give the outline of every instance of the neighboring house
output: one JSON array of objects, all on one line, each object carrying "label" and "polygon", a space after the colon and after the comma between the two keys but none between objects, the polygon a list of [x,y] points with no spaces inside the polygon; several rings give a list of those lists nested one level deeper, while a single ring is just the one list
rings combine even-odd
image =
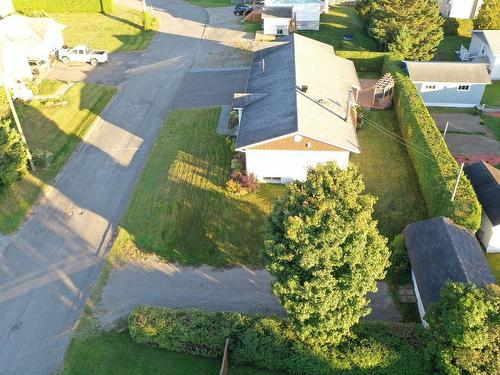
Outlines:
[{"label": "neighboring house", "polygon": [[424,103],[428,106],[449,107],[473,107],[480,104],[486,85],[492,83],[485,64],[466,62],[406,62],[406,65],[410,79],[414,82],[423,99]]},{"label": "neighboring house", "polygon": [[463,19],[471,19],[476,18],[481,7],[483,3],[483,0],[440,0],[440,12],[443,16],[447,17]]},{"label": "neighboring house", "polygon": [[471,40],[468,51],[468,58],[478,62],[487,63],[491,79],[496,80],[500,80],[500,30],[474,30],[472,34]]},{"label": "neighboring house", "polygon": [[[294,18],[296,23],[297,30],[319,30],[320,20],[320,14],[328,11],[328,4],[319,0],[264,0],[265,7],[269,7],[274,8],[279,7],[292,8],[292,16],[290,19]],[[263,17],[264,23],[264,32],[266,35],[266,23],[270,23],[277,22],[272,20],[272,18],[267,18]],[[267,29],[272,30],[272,26],[268,26]]]},{"label": "neighboring house", "polygon": [[487,252],[500,252],[500,170],[482,161],[478,161],[464,166],[464,172],[469,179],[483,208],[481,226],[478,232],[478,236],[483,244]]},{"label": "neighboring house", "polygon": [[15,12],[15,10],[13,6],[12,0],[1,0],[0,3],[0,18],[3,17],[5,17]]},{"label": "neighboring house", "polygon": [[487,263],[484,253],[474,235],[469,231],[453,223],[450,219],[443,217],[438,217],[407,225],[403,232],[412,268],[412,277],[419,313],[424,326],[428,325],[425,318],[431,304],[439,300],[441,289],[446,281],[469,283],[482,287],[497,282]]},{"label": "neighboring house", "polygon": [[293,30],[293,26],[292,22],[293,18],[293,7],[286,7],[264,6],[261,11],[262,15],[263,23],[263,33],[269,35],[287,35]]},{"label": "neighboring house", "polygon": [[335,161],[343,168],[347,168],[350,152],[359,153],[360,151],[353,122],[355,99],[360,86],[354,64],[349,60],[336,56],[333,47],[297,34],[292,34],[285,43],[256,52],[253,57],[246,94],[236,94],[233,106],[239,113],[240,121],[237,131],[236,151],[245,152],[247,173],[252,173],[262,182],[288,183],[294,180],[305,180],[308,168],[329,161]]},{"label": "neighboring house", "polygon": [[[24,92],[26,88],[23,82],[26,79],[32,79],[31,70],[29,66],[28,60],[40,60],[48,62],[51,56],[56,50],[64,45],[62,30],[66,27],[50,18],[37,18],[27,17],[17,14],[13,14],[0,19],[0,64],[0,68],[4,82],[14,91],[14,95],[16,95],[16,91],[20,90]],[[23,94],[23,99],[27,96]]]}]

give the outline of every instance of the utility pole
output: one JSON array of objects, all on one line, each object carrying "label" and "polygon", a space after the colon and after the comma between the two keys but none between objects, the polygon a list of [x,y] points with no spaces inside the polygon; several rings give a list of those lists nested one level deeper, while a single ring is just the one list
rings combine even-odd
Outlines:
[{"label": "utility pole", "polygon": [[457,175],[454,188],[451,199],[451,202],[453,202],[455,197],[459,182],[463,170],[464,164],[465,163],[461,163],[460,169]]},{"label": "utility pole", "polygon": [[448,129],[449,123],[447,120],[443,135],[443,138],[444,140]]},{"label": "utility pole", "polygon": [[146,0],[142,0],[143,6],[143,13],[146,13]]},{"label": "utility pole", "polygon": [[9,90],[5,84],[4,88],[9,105],[16,124],[17,129],[26,148],[26,150],[30,166],[32,171],[35,171],[35,166],[33,162],[32,156],[30,151],[19,120],[13,101],[11,96]]}]

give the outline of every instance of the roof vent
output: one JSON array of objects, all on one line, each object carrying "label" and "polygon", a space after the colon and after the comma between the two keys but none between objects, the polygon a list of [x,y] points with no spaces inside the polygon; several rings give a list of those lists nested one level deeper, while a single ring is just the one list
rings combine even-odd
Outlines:
[{"label": "roof vent", "polygon": [[308,86],[306,85],[302,85],[300,88],[301,91],[305,93],[307,92],[308,88]]}]

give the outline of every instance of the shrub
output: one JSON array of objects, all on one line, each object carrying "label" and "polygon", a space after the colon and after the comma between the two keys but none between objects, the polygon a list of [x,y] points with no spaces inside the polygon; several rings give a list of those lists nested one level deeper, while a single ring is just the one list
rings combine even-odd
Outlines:
[{"label": "shrub", "polygon": [[66,12],[82,12],[86,13],[99,12],[107,13],[112,11],[114,6],[114,0],[38,0],[13,0],[13,4],[16,11],[26,14],[32,14],[39,11],[53,13]]},{"label": "shrub", "polygon": [[158,22],[159,24],[158,18],[157,18],[152,14],[148,12],[143,12],[142,15],[142,25],[144,30],[147,31],[156,30],[158,27]]},{"label": "shrub", "polygon": [[336,51],[337,55],[344,58],[349,59],[355,64],[356,70],[361,71],[372,71],[379,72],[382,68],[385,56],[388,53],[384,52],[356,51]]},{"label": "shrub", "polygon": [[12,184],[24,174],[26,173],[27,153],[25,147],[19,134],[15,129],[10,126],[10,121],[6,120],[0,122],[0,191]]},{"label": "shrub", "polygon": [[323,349],[313,348],[301,342],[289,322],[280,318],[224,312],[209,313],[196,310],[184,310],[142,306],[133,311],[129,317],[129,331],[132,339],[139,343],[156,346],[168,350],[216,358],[222,356],[226,338],[230,339],[229,351],[231,364],[250,364],[267,369],[314,375],[356,373],[385,374],[430,374],[430,362],[423,349],[424,337],[420,326],[412,324],[395,324],[379,322],[361,322],[354,330],[352,337],[338,346]]},{"label": "shrub", "polygon": [[447,17],[443,26],[444,34],[447,35],[470,36],[473,29],[474,29],[473,20],[469,19],[462,19]]},{"label": "shrub", "polygon": [[428,208],[430,217],[443,216],[451,218],[454,222],[475,231],[479,228],[481,217],[481,208],[474,191],[468,179],[462,174],[454,201],[451,203],[451,197],[459,167],[451,154],[438,129],[413,82],[403,72],[401,68],[401,62],[387,56],[384,62],[383,72],[391,72],[395,79],[394,106],[398,117],[398,121],[402,135],[407,143],[407,149],[417,175],[420,188]]},{"label": "shrub", "polygon": [[402,234],[397,234],[388,246],[391,252],[390,260],[391,266],[390,264],[389,272],[391,276],[397,279],[407,279],[411,271],[411,266],[404,238]]}]

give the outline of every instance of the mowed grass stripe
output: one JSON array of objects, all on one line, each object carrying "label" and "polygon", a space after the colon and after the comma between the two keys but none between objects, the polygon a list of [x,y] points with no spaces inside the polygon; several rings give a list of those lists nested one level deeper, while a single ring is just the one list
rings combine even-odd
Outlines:
[{"label": "mowed grass stripe", "polygon": [[169,115],[156,143],[143,173],[138,182],[122,225],[138,247],[147,252],[153,252],[166,260],[186,265],[206,264],[218,267],[224,267],[238,265],[261,266],[260,256],[265,228],[266,217],[271,210],[272,202],[283,190],[282,186],[262,186],[256,194],[237,196],[228,193],[225,188],[233,155],[232,147],[224,137],[216,134],[215,130],[220,109],[210,108],[174,112]]}]

